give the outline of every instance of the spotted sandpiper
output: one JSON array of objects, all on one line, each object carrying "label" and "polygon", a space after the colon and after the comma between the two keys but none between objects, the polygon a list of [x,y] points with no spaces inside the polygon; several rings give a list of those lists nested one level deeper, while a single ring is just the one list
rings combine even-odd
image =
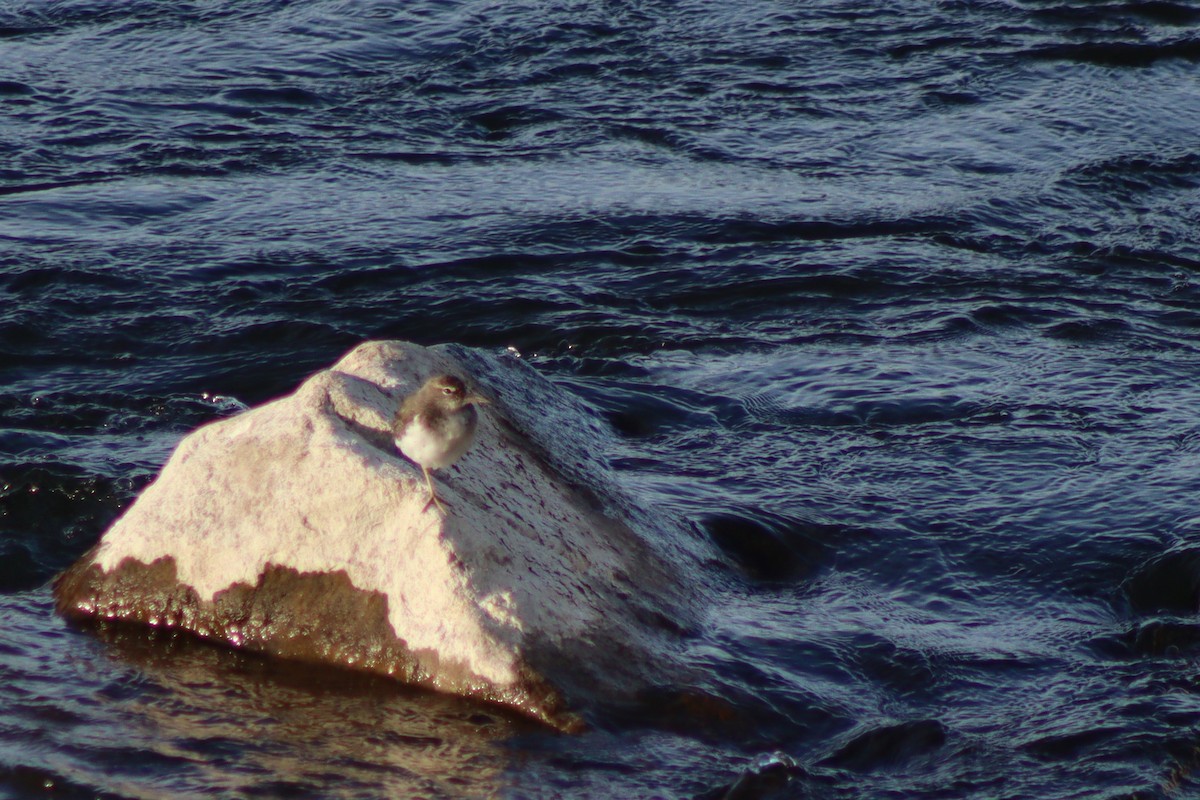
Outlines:
[{"label": "spotted sandpiper", "polygon": [[473,442],[478,416],[475,406],[490,403],[487,398],[468,392],[464,382],[456,376],[443,374],[429,378],[419,390],[406,397],[395,417],[392,430],[396,447],[406,456],[422,468],[429,490],[429,499],[423,510],[435,505],[444,515],[446,511],[442,501],[437,497],[430,472],[451,465],[460,458]]}]

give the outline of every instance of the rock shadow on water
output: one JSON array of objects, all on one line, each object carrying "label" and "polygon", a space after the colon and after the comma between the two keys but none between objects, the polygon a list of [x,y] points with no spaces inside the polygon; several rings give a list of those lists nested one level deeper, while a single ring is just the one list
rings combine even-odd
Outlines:
[{"label": "rock shadow on water", "polygon": [[1161,613],[1183,613],[1194,614],[1200,610],[1200,547],[1180,547],[1151,558],[1135,570],[1124,583],[1123,590],[1135,612],[1142,615]]},{"label": "rock shadow on water", "polygon": [[833,752],[812,762],[800,760],[782,751],[765,752],[756,757],[732,781],[697,795],[695,800],[781,800],[795,798],[819,798],[844,795],[836,787],[846,785],[848,774],[905,772],[938,757],[945,751],[950,735],[946,727],[937,720],[919,719],[909,721],[860,726],[837,738]]},{"label": "rock shadow on water", "polygon": [[248,105],[276,108],[320,106],[326,103],[325,99],[313,92],[299,87],[276,86],[266,87],[245,87],[229,90],[223,93],[222,97],[230,102]]},{"label": "rock shadow on water", "polygon": [[698,521],[698,526],[728,560],[736,571],[748,581],[759,584],[775,584],[790,583],[811,578],[830,557],[829,541],[836,541],[842,529],[833,526],[825,526],[761,509],[732,508],[703,515]]},{"label": "rock shadow on water", "polygon": [[1120,586],[1121,602],[1132,616],[1127,629],[1122,634],[1099,638],[1093,643],[1102,653],[1121,658],[1193,658],[1200,654],[1200,549],[1193,546],[1180,546],[1150,558],[1134,569]]},{"label": "rock shadow on water", "polygon": [[910,721],[878,725],[856,732],[830,756],[822,760],[821,765],[861,771],[888,768],[913,759],[933,754],[941,750],[947,743],[948,731],[940,721],[929,719]]}]

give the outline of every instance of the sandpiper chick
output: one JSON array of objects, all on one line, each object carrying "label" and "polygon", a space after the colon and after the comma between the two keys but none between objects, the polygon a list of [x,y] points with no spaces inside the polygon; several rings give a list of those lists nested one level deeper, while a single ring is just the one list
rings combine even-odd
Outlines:
[{"label": "sandpiper chick", "polygon": [[452,465],[472,444],[477,424],[477,412],[475,406],[490,403],[488,399],[468,391],[460,378],[450,375],[437,375],[427,380],[419,390],[405,398],[393,422],[393,435],[396,446],[402,453],[422,468],[429,488],[429,499],[424,508],[434,505],[445,515],[446,509],[437,496],[429,471]]}]

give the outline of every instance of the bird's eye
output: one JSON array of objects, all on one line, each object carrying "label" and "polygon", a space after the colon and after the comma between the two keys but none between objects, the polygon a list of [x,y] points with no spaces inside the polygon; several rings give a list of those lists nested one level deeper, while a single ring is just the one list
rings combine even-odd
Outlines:
[{"label": "bird's eye", "polygon": [[455,389],[452,387],[443,387],[443,393],[447,395],[451,395],[455,394]]}]

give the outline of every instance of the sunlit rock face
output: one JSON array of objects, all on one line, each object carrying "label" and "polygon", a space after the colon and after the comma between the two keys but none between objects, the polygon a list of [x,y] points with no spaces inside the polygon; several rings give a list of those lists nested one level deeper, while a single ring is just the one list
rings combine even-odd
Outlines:
[{"label": "sunlit rock face", "polygon": [[[294,394],[201,428],[184,438],[158,477],[87,555],[60,576],[54,588],[58,610],[73,619],[114,619],[185,630],[207,639],[281,657],[338,665],[389,675],[406,682],[501,704],[563,729],[576,728],[589,706],[631,700],[645,690],[671,682],[680,637],[694,627],[705,601],[694,581],[699,555],[688,550],[685,526],[633,504],[617,489],[603,461],[609,435],[591,412],[520,361],[453,347],[424,348],[403,342],[369,342],[302,384]],[[456,373],[494,402],[481,410],[476,442],[455,466],[437,473],[438,494],[450,504],[447,516],[426,506],[428,495],[420,469],[397,453],[389,427],[401,399],[435,373]]]}]

